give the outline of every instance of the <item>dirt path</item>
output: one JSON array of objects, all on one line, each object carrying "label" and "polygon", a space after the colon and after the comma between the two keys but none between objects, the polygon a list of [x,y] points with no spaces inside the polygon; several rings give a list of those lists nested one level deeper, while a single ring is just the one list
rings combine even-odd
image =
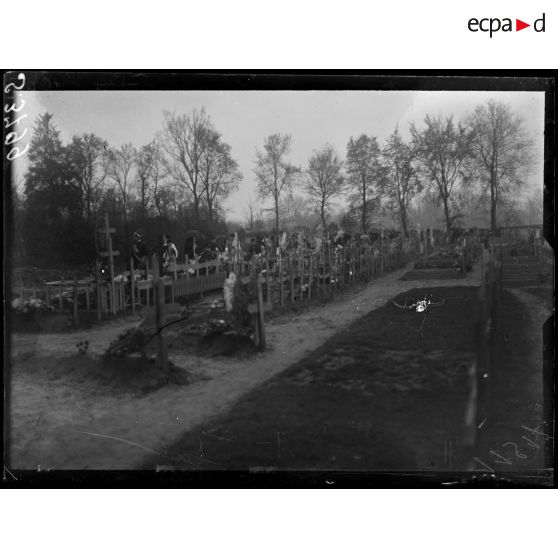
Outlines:
[{"label": "dirt path", "polygon": [[[144,397],[80,394],[68,388],[63,381],[41,382],[30,373],[13,375],[10,397],[11,441],[9,461],[12,468],[93,469],[127,469],[139,466],[147,456],[171,445],[181,435],[210,418],[229,409],[238,398],[301,359],[361,316],[381,306],[398,294],[414,288],[426,289],[435,286],[473,286],[481,284],[480,262],[466,279],[421,281],[398,281],[412,266],[389,274],[351,292],[344,293],[327,305],[312,308],[295,316],[285,315],[272,320],[265,326],[270,350],[251,358],[237,359],[223,357],[203,358],[170,351],[171,361],[185,369],[202,373],[205,379],[188,386],[168,385]],[[14,335],[14,355],[37,352],[46,357],[75,352],[75,343],[85,338],[89,340],[91,354],[101,354],[120,330],[133,325],[132,319],[120,323],[76,334],[50,334],[35,336]]]}]

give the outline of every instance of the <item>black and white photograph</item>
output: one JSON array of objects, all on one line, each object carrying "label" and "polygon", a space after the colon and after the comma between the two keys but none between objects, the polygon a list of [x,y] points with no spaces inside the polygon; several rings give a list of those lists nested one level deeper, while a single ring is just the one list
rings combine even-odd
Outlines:
[{"label": "black and white photograph", "polygon": [[4,481],[52,479],[70,484],[146,474],[146,482],[298,486],[369,483],[391,486],[484,485],[549,487],[554,484],[554,235],[554,79],[534,76],[354,76],[12,71],[4,74]]}]

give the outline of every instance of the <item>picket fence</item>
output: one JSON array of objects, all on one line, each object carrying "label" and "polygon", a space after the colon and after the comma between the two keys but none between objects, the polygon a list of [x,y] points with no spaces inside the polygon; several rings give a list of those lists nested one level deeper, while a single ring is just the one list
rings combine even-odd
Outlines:
[{"label": "picket fence", "polygon": [[[326,295],[357,281],[370,280],[384,273],[404,266],[415,256],[416,252],[403,250],[401,245],[386,247],[383,251],[370,246],[355,246],[347,248],[336,248],[328,243],[319,250],[292,250],[279,255],[269,250],[264,250],[253,260],[248,253],[238,252],[226,261],[219,259],[203,263],[177,264],[170,274],[165,276],[166,286],[166,301],[173,302],[178,297],[188,297],[205,293],[222,288],[224,282],[229,273],[233,272],[238,276],[250,275],[253,271],[262,277],[263,292],[267,302],[272,301],[282,306],[288,301],[294,303]],[[138,300],[143,304],[152,305],[153,280],[137,281]]]},{"label": "picket fence", "polygon": [[[328,295],[358,281],[372,280],[382,274],[404,266],[420,252],[419,245],[415,243],[403,249],[402,244],[387,243],[383,246],[357,245],[346,247],[337,247],[330,243],[324,243],[319,250],[303,249],[291,249],[279,255],[271,250],[264,250],[254,259],[252,254],[239,250],[233,253],[227,260],[219,259],[201,263],[197,262],[178,264],[171,270],[161,277],[164,288],[164,302],[174,302],[178,297],[189,298],[221,289],[230,272],[234,272],[236,276],[248,276],[254,272],[262,276],[262,290],[266,301],[283,306],[289,302],[293,304]],[[20,284],[19,295],[22,299],[30,294],[61,310],[69,306],[77,322],[80,311],[96,311],[99,320],[105,315],[114,315],[143,306],[154,306],[154,269],[147,268],[147,279],[138,279],[130,270],[107,282],[99,278],[88,280],[73,280],[50,282],[40,287],[24,288]]]}]

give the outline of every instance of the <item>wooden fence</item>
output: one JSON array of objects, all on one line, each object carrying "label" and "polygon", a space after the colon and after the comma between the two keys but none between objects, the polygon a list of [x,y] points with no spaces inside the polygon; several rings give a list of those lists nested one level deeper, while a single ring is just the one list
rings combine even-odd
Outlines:
[{"label": "wooden fence", "polygon": [[294,303],[325,296],[357,281],[370,280],[384,273],[405,266],[411,257],[410,253],[404,251],[400,245],[387,248],[382,252],[376,248],[368,246],[356,246],[345,248],[339,248],[326,244],[318,250],[294,251],[279,255],[263,254],[255,261],[263,278],[263,289],[266,300],[283,305],[287,302]]},{"label": "wooden fence", "polygon": [[[404,251],[401,245],[386,248],[383,252],[370,246],[356,246],[348,248],[336,248],[331,245],[325,245],[319,251],[307,250],[294,250],[278,254],[266,249],[254,258],[248,259],[249,255],[239,251],[227,260],[219,259],[201,263],[176,264],[163,279],[166,285],[165,300],[172,302],[178,297],[187,297],[204,294],[210,291],[221,289],[229,273],[233,272],[238,276],[251,275],[253,266],[263,279],[263,292],[267,302],[272,300],[282,306],[288,301],[292,303],[303,300],[308,300],[342,288],[347,285],[356,281],[373,279],[379,275],[403,266],[413,257],[412,252]],[[137,280],[133,286],[134,300],[143,305],[153,306],[153,279]]]},{"label": "wooden fence", "polygon": [[536,243],[533,246],[533,256],[537,259],[538,263],[543,264],[554,264],[554,253],[551,247],[548,244]]},{"label": "wooden fence", "polygon": [[494,337],[500,312],[502,289],[502,247],[492,245],[487,249],[482,249],[482,279],[477,302],[475,330],[477,335],[475,360],[470,369],[470,393],[466,412],[464,441],[470,452],[474,451],[479,455],[484,454],[489,436],[491,421],[491,392],[495,382],[494,351]]},{"label": "wooden fence", "polygon": [[479,239],[472,239],[467,241],[466,245],[464,246],[459,258],[459,265],[463,270],[468,270],[473,263],[478,260],[481,255],[483,250],[483,246]]},{"label": "wooden fence", "polygon": [[[318,250],[304,249],[293,249],[280,253],[270,250],[264,250],[255,257],[239,249],[226,259],[221,258],[203,263],[195,262],[176,265],[160,278],[165,302],[174,302],[177,297],[190,297],[221,289],[230,272],[234,272],[238,276],[249,276],[253,271],[261,276],[263,295],[266,301],[283,306],[289,302],[293,304],[328,295],[358,281],[372,280],[382,274],[404,266],[420,252],[415,242],[411,241],[404,247],[399,243],[372,246],[364,244],[341,247],[325,241]],[[147,278],[138,278],[137,273],[125,272],[108,281],[100,279],[60,281],[48,283],[41,287],[24,288],[20,285],[20,294],[22,298],[30,294],[34,297],[41,298],[61,310],[69,305],[77,320],[78,310],[96,311],[99,320],[105,315],[113,315],[135,309],[138,305],[153,306],[155,299],[154,292],[155,274],[157,270],[151,261],[146,271]]]}]

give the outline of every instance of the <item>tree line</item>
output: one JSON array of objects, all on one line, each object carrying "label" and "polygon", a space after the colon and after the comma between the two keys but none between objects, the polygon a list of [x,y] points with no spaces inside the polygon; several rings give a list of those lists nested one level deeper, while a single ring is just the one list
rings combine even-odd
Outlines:
[{"label": "tree line", "polygon": [[311,206],[318,215],[323,227],[327,226],[326,213],[332,202],[343,195],[349,202],[348,214],[358,214],[361,232],[367,231],[371,217],[381,207],[393,216],[404,234],[408,234],[408,212],[413,199],[425,189],[442,209],[445,229],[449,232],[464,215],[461,210],[463,198],[474,197],[477,206],[489,206],[490,230],[495,232],[498,225],[497,215],[523,187],[532,162],[532,143],[525,130],[523,119],[504,104],[491,101],[476,107],[472,113],[458,123],[453,117],[427,116],[421,127],[410,125],[410,141],[404,141],[397,127],[381,146],[376,137],[365,134],[349,139],[344,160],[328,143],[313,153],[305,170],[297,168],[286,160],[292,142],[289,135],[274,134],[266,138],[263,151],[258,151],[255,170],[260,197],[270,197],[274,204],[275,228],[279,229],[280,200],[284,191],[291,192],[297,176]]},{"label": "tree line", "polygon": [[16,261],[40,266],[84,263],[95,257],[100,241],[97,231],[105,212],[109,214],[111,224],[117,229],[116,244],[129,257],[129,238],[133,230],[141,230],[150,244],[155,245],[162,234],[177,234],[187,225],[209,234],[227,231],[221,209],[221,202],[237,188],[242,178],[237,161],[231,156],[231,146],[222,139],[205,110],[201,109],[184,116],[164,111],[164,127],[148,144],[136,149],[131,143],[112,148],[106,140],[92,133],[74,136],[69,144],[63,145],[52,114],[44,113],[37,118],[28,156],[29,165],[21,195],[16,192],[14,201],[16,233]]},{"label": "tree line", "polygon": [[[51,113],[38,116],[28,154],[29,164],[22,193],[14,193],[16,262],[41,266],[85,263],[93,258],[100,246],[96,240],[100,219],[106,211],[117,230],[117,246],[128,256],[132,230],[141,230],[149,243],[156,244],[163,232],[178,237],[190,227],[210,236],[229,232],[222,204],[244,179],[230,148],[203,107],[182,115],[164,110],[162,128],[149,143],[136,149],[130,142],[116,148],[94,133],[75,136],[64,146]],[[409,141],[404,140],[397,127],[381,145],[376,136],[365,134],[350,138],[343,158],[330,143],[314,150],[303,169],[288,160],[292,149],[292,135],[276,133],[264,138],[262,148],[256,148],[253,170],[259,201],[271,200],[269,226],[279,232],[287,215],[310,214],[309,223],[326,228],[332,223],[331,212],[342,198],[348,205],[340,224],[359,231],[367,231],[379,210],[390,215],[404,234],[409,234],[409,210],[420,192],[426,192],[433,203],[439,206],[447,232],[459,223],[467,200],[477,207],[488,207],[491,230],[496,231],[499,212],[505,212],[525,183],[533,157],[532,142],[525,129],[523,118],[506,105],[492,100],[476,107],[457,123],[452,116],[427,116],[420,126],[409,125]],[[247,227],[252,229],[265,226],[262,210],[252,199],[247,206]]]}]

